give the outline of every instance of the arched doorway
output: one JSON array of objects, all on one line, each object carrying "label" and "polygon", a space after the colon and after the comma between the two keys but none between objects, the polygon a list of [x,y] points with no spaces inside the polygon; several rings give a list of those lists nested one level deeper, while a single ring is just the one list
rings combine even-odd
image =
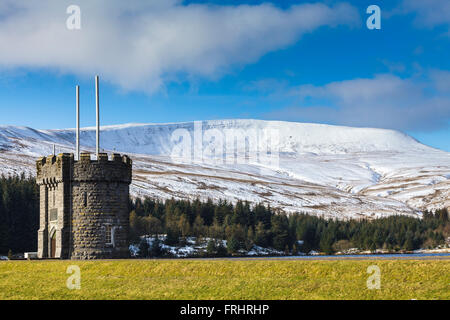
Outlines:
[{"label": "arched doorway", "polygon": [[56,252],[56,231],[53,231],[53,232],[50,239],[50,258],[55,258]]}]

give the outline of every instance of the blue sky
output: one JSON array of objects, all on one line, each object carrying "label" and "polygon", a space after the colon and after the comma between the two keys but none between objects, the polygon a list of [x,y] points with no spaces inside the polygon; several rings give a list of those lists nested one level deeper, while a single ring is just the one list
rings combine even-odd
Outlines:
[{"label": "blue sky", "polygon": [[[0,40],[3,44],[0,54],[0,125],[20,125],[38,128],[65,128],[74,126],[74,95],[76,83],[81,86],[82,126],[92,126],[95,120],[94,75],[99,73],[101,81],[102,124],[170,122],[231,118],[250,118],[324,123],[368,127],[393,128],[407,133],[424,143],[450,152],[450,4],[447,0],[418,1],[328,1],[316,2],[294,1],[192,1],[160,0],[150,1],[132,0],[125,4],[118,1],[61,1],[56,5],[49,0],[43,0],[40,6],[24,1],[0,0]],[[382,30],[368,30],[366,26],[366,9],[371,3],[380,6],[382,13]],[[82,30],[66,30],[65,21],[68,16],[65,11],[69,4],[78,4],[81,9]]]}]

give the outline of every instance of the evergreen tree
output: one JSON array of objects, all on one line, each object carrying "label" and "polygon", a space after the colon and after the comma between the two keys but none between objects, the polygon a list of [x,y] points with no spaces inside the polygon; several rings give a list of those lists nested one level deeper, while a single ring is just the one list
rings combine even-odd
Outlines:
[{"label": "evergreen tree", "polygon": [[142,238],[139,245],[139,257],[142,258],[147,258],[149,255],[149,249],[150,247],[146,238]]},{"label": "evergreen tree", "polygon": [[238,252],[240,248],[240,244],[238,239],[236,237],[232,236],[227,242],[227,247],[228,251],[230,254],[234,254]]},{"label": "evergreen tree", "polygon": [[163,249],[162,248],[160,240],[159,241],[158,235],[153,241],[151,246],[150,249],[150,257],[159,257],[163,255],[164,253]]},{"label": "evergreen tree", "polygon": [[257,225],[255,231],[255,244],[262,247],[268,247],[270,243],[269,238],[268,232],[266,230],[263,222],[261,220]]},{"label": "evergreen tree", "polygon": [[216,255],[217,251],[216,245],[214,240],[209,240],[207,246],[206,250],[209,257],[212,257]]}]

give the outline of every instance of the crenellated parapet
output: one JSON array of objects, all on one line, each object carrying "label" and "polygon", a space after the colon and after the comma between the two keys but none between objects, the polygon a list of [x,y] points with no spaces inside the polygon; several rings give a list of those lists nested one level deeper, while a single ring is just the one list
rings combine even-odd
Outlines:
[{"label": "crenellated parapet", "polygon": [[70,180],[77,181],[95,181],[131,183],[132,165],[132,161],[128,156],[115,153],[111,155],[111,160],[107,153],[100,153],[98,159],[92,159],[91,153],[81,153],[79,161],[74,161],[74,154],[63,153],[56,155],[52,155],[40,158],[36,161],[37,175],[37,185],[45,184],[50,185]]},{"label": "crenellated parapet", "polygon": [[107,153],[100,153],[97,159],[92,159],[90,153],[82,153],[80,156],[80,160],[74,163],[73,172],[73,181],[86,182],[90,181],[95,182],[113,182],[131,184],[132,164],[132,160],[126,155],[122,156],[119,154],[112,154],[110,160]]},{"label": "crenellated parapet", "polygon": [[66,180],[70,180],[71,172],[71,167],[74,162],[74,158],[73,154],[63,153],[56,155],[51,155],[47,157],[42,157],[36,161],[37,175],[36,179],[38,185],[46,184],[47,185],[57,184],[58,183]]}]

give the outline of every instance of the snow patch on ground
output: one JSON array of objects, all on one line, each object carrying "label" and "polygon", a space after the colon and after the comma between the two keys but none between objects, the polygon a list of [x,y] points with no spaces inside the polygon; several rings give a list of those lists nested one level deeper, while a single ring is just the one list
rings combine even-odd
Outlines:
[{"label": "snow patch on ground", "polygon": [[[165,244],[164,243],[166,239],[166,235],[159,235],[158,239],[160,242],[160,246],[164,253],[172,257],[183,258],[205,256],[208,244],[211,240],[215,242],[216,246],[222,245],[223,249],[227,247],[227,240],[220,240],[209,238],[202,238],[198,240],[194,237],[190,237],[186,238],[185,245],[173,246]],[[265,248],[255,245],[248,251],[240,249],[239,254],[243,256],[276,256],[283,255],[283,252],[270,248]],[[131,257],[138,257],[140,252],[139,245],[134,244],[129,246]],[[142,239],[147,241],[151,249],[156,240],[156,237],[147,236],[143,236]]]},{"label": "snow patch on ground", "polygon": [[265,248],[258,246],[254,245],[252,249],[249,251],[247,253],[248,256],[261,256],[268,255],[266,256],[273,255],[282,255],[283,253],[283,252],[270,248]]}]

